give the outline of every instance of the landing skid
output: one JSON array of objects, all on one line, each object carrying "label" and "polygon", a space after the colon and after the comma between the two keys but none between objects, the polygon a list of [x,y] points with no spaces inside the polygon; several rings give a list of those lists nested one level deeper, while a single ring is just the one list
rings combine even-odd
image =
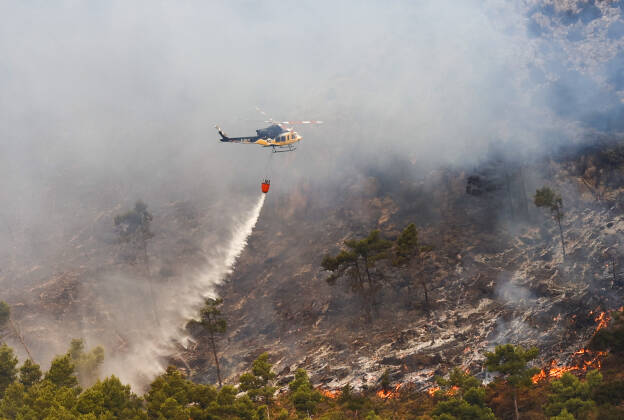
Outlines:
[{"label": "landing skid", "polygon": [[[273,152],[276,153],[288,152],[295,151],[296,149],[296,147],[288,146],[288,149],[286,150],[276,150],[276,149],[275,145],[273,148]],[[284,147],[286,146],[281,146]]]}]

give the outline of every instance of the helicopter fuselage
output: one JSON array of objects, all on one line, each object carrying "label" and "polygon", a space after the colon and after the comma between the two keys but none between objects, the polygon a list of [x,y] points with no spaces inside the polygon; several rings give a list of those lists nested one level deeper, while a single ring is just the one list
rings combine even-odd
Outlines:
[{"label": "helicopter fuselage", "polygon": [[228,137],[218,126],[217,128],[221,137],[220,141],[225,142],[249,144],[256,144],[265,147],[287,147],[291,148],[293,144],[302,140],[302,137],[295,131],[291,129],[287,129],[283,128],[278,125],[271,125],[271,126],[261,129],[256,130],[256,136],[238,137]]}]

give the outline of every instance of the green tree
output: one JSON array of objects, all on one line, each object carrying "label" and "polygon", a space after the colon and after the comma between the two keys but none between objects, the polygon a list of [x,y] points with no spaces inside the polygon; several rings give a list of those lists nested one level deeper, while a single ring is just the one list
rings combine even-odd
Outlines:
[{"label": "green tree", "polygon": [[210,342],[211,348],[214,358],[216,367],[219,386],[220,388],[222,385],[222,380],[217,350],[217,344],[216,340],[217,336],[224,334],[227,328],[227,322],[223,317],[220,308],[224,300],[220,298],[207,298],[200,312],[200,323],[204,330],[208,335]]},{"label": "green tree", "polygon": [[552,420],[576,420],[575,417],[564,408],[559,414],[550,418]]},{"label": "green tree", "polygon": [[156,303],[153,288],[149,263],[148,246],[148,241],[154,237],[154,235],[151,230],[151,224],[153,220],[153,215],[148,211],[148,207],[143,201],[138,200],[132,210],[114,217],[114,226],[121,242],[130,244],[133,249],[133,259],[136,260],[137,253],[141,251],[143,264],[148,281],[149,291],[154,319],[157,325],[160,325],[158,314],[156,308]]},{"label": "green tree", "polygon": [[17,376],[17,368],[18,360],[15,356],[13,351],[10,347],[5,344],[0,346],[0,396],[2,396],[8,386],[16,380]]},{"label": "green tree", "polygon": [[501,373],[513,389],[513,398],[515,417],[518,420],[519,416],[518,406],[517,402],[519,389],[525,387],[532,385],[531,377],[540,371],[539,369],[529,367],[528,363],[537,357],[539,350],[535,347],[524,349],[523,347],[507,344],[496,346],[494,353],[489,351],[486,355],[486,366],[489,371]]},{"label": "green tree", "polygon": [[549,401],[545,406],[545,413],[553,418],[557,416],[573,415],[576,418],[587,418],[588,414],[596,408],[595,402],[591,399],[592,393],[602,382],[602,376],[598,371],[594,370],[587,373],[585,381],[581,381],[575,376],[568,372],[563,375],[560,379],[552,381],[550,387],[552,392],[549,396]]},{"label": "green tree", "polygon": [[27,397],[24,385],[18,382],[12,382],[6,389],[3,397],[0,401],[0,418],[13,419],[18,418],[18,414],[23,412]]},{"label": "green tree", "polygon": [[456,368],[450,372],[448,379],[441,377],[436,377],[436,381],[440,388],[436,393],[436,398],[440,400],[432,412],[433,418],[437,420],[469,419],[482,420],[493,420],[495,417],[492,411],[485,403],[485,390],[478,379],[460,369]]},{"label": "green tree", "polygon": [[295,373],[295,377],[293,381],[289,383],[290,398],[295,408],[300,416],[314,414],[317,405],[321,400],[322,394],[317,390],[315,390],[310,382],[306,370],[299,368]]},{"label": "green tree", "polygon": [[143,201],[139,200],[135,203],[134,209],[114,217],[114,224],[117,231],[121,238],[126,241],[134,241],[132,240],[147,241],[153,237],[151,230],[151,223],[153,220],[153,215],[147,210],[148,206]]},{"label": "green tree", "polygon": [[19,369],[19,382],[28,388],[40,381],[42,376],[42,372],[39,365],[35,363],[31,360],[27,359]]},{"label": "green tree", "polygon": [[83,415],[89,414],[93,414],[100,418],[139,419],[144,417],[141,401],[131,390],[129,385],[123,385],[118,378],[112,376],[102,381],[98,381],[91,387],[87,389],[78,397],[76,405],[76,410]]},{"label": "green tree", "polygon": [[380,385],[382,390],[386,392],[390,391],[390,374],[389,370],[385,370],[381,377],[380,378]]},{"label": "green tree", "polygon": [[406,267],[414,280],[420,274],[418,281],[422,287],[425,299],[425,310],[429,311],[430,307],[429,300],[428,291],[424,273],[424,258],[426,253],[432,249],[427,246],[419,246],[418,233],[415,224],[411,223],[403,230],[397,239],[395,245],[395,253],[393,261],[394,265],[402,267]]},{"label": "green tree", "polygon": [[45,379],[56,386],[71,388],[77,387],[78,381],[75,375],[75,367],[70,354],[69,353],[62,356],[58,356],[53,359],[50,368],[46,374]]},{"label": "green tree", "polygon": [[341,277],[346,276],[350,279],[351,290],[363,296],[367,303],[366,307],[367,317],[371,321],[371,312],[375,304],[375,298],[379,288],[379,285],[371,271],[377,261],[388,257],[388,251],[392,246],[392,242],[382,239],[379,230],[372,230],[368,236],[362,239],[354,239],[345,241],[346,250],[341,250],[336,256],[325,255],[321,263],[323,269],[332,273],[327,280],[329,284],[335,284],[336,280]]},{"label": "green tree", "polygon": [[558,224],[564,259],[566,256],[565,242],[561,222],[564,216],[562,199],[560,195],[548,187],[543,187],[537,190],[534,198],[534,202],[537,207],[545,208],[549,209],[553,218]]},{"label": "green tree", "polygon": [[239,389],[247,392],[252,401],[262,403],[267,405],[267,409],[270,409],[276,388],[270,385],[276,375],[272,370],[272,364],[268,361],[269,356],[268,353],[263,353],[253,362],[251,371],[247,372],[240,376],[239,380],[240,384]]},{"label": "green tree", "polygon": [[99,378],[100,372],[100,368],[104,360],[104,349],[100,346],[95,347],[90,352],[85,352],[84,340],[80,339],[73,339],[71,340],[69,353],[74,364],[77,377],[81,386],[86,387],[90,386]]},{"label": "green tree", "polygon": [[185,406],[192,402],[192,383],[184,378],[182,374],[174,366],[169,366],[165,373],[156,378],[152,383],[148,392],[145,398],[149,418],[159,418],[161,408],[167,399],[172,398],[176,400],[180,405]]}]

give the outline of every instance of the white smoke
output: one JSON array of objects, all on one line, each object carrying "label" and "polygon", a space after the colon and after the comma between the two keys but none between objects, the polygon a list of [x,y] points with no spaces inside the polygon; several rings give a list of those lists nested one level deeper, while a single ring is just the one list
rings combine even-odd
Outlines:
[{"label": "white smoke", "polygon": [[206,266],[185,282],[176,283],[164,290],[157,299],[156,310],[159,321],[154,323],[154,329],[144,328],[136,332],[145,336],[131,337],[131,347],[108,359],[104,368],[106,375],[115,374],[125,383],[129,383],[136,389],[140,389],[166,368],[165,358],[176,353],[180,346],[186,346],[189,337],[184,328],[187,322],[197,316],[205,298],[216,297],[216,286],[222,283],[233,270],[238,258],[246,246],[249,238],[259,218],[265,199],[265,194],[262,194],[253,208],[235,224],[230,240],[223,246],[210,244]]}]

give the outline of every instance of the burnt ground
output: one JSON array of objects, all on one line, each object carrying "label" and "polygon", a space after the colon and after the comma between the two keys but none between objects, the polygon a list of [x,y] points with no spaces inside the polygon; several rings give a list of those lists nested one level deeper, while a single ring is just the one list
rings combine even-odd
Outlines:
[{"label": "burnt ground", "polygon": [[[395,382],[413,382],[422,387],[429,386],[433,374],[442,374],[458,364],[480,373],[484,353],[497,344],[508,342],[541,347],[541,364],[556,358],[563,364],[586,343],[596,328],[595,313],[622,306],[623,283],[617,275],[614,282],[609,263],[615,257],[617,273],[621,258],[620,243],[624,229],[622,166],[618,153],[621,147],[608,143],[578,152],[561,151],[556,159],[543,159],[531,164],[513,165],[496,158],[468,171],[442,170],[421,175],[405,161],[399,178],[374,169],[328,193],[312,184],[300,185],[291,195],[269,196],[255,230],[229,281],[221,288],[229,330],[220,342],[221,362],[231,379],[244,370],[257,355],[268,350],[284,384],[298,366],[309,370],[314,382],[333,389],[348,382],[356,386],[373,386],[387,369]],[[372,229],[379,229],[386,238],[392,239],[411,221],[418,226],[421,243],[433,247],[424,266],[411,272],[381,261],[373,271],[381,286],[372,322],[366,319],[362,298],[350,291],[344,278],[331,287],[319,265],[324,254],[337,252],[345,239],[364,236]],[[566,214],[563,225],[568,255],[564,261],[556,225],[548,213],[532,205],[532,191],[547,184],[562,193]],[[214,369],[205,338],[199,336],[186,357],[197,380],[214,382]],[[429,288],[433,308],[426,312],[419,282],[423,275]]]},{"label": "burnt ground", "polygon": [[[218,345],[225,375],[234,380],[260,352],[268,351],[284,384],[298,366],[309,370],[315,383],[332,388],[348,382],[356,386],[373,386],[386,369],[394,381],[429,386],[432,376],[459,364],[479,373],[484,353],[496,344],[508,342],[539,346],[544,365],[554,358],[565,364],[595,331],[597,312],[622,306],[624,260],[620,243],[624,229],[624,154],[618,141],[599,139],[591,147],[560,150],[555,156],[519,165],[495,157],[474,168],[463,170],[444,169],[423,173],[415,164],[399,159],[382,167],[362,167],[358,175],[331,186],[308,181],[293,186],[289,192],[270,191],[255,229],[232,274],[220,288],[229,329]],[[144,266],[136,249],[118,242],[112,229],[112,218],[133,203],[109,201],[104,194],[101,204],[85,210],[80,229],[47,237],[55,251],[33,259],[9,252],[3,258],[0,280],[5,287],[2,298],[12,305],[13,317],[35,357],[45,365],[53,355],[65,351],[71,337],[86,337],[89,345],[105,344],[108,360],[133,353],[144,342],[157,339],[158,323],[150,309],[189,312],[176,300],[180,284],[209,258],[205,244],[228,236],[227,225],[209,203],[182,201],[153,206],[155,235],[149,246],[149,268]],[[350,291],[345,278],[330,287],[319,264],[326,253],[337,253],[345,239],[363,236],[377,228],[385,238],[394,239],[409,222],[418,225],[420,242],[431,247],[424,264],[403,270],[381,260],[372,271],[380,287],[372,320],[367,320],[362,298]],[[170,355],[166,361],[187,370],[198,381],[215,382],[216,374],[207,338],[199,335],[186,348],[165,346]],[[562,193],[566,215],[563,224],[568,257],[563,260],[557,227],[548,213],[532,205],[532,191],[547,184]],[[425,311],[420,279],[428,285],[432,310]],[[9,330],[3,337],[21,353],[17,337]],[[150,306],[150,282],[159,292]],[[113,366],[112,373],[127,370],[125,366]]]}]

